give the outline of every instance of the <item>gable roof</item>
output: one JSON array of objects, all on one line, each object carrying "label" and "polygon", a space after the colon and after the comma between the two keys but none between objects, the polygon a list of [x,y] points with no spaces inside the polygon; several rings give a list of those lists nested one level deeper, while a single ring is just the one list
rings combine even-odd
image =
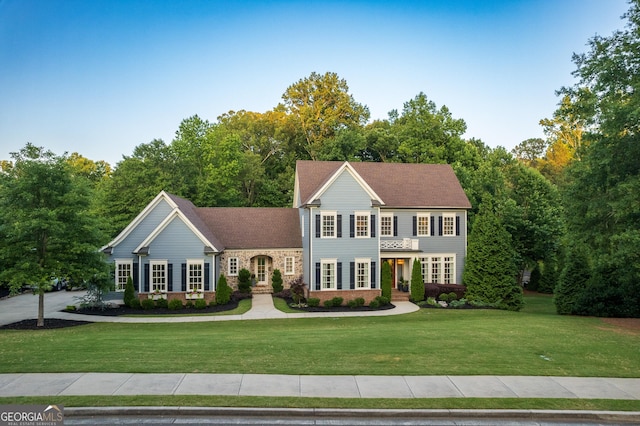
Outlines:
[{"label": "gable roof", "polygon": [[[451,166],[446,164],[377,163],[369,162],[350,162],[348,163],[379,197],[385,207],[412,208],[457,208],[470,209],[471,205]],[[330,161],[311,161],[301,160],[296,162],[296,194],[299,198],[302,205],[311,203],[315,194],[343,167],[344,162]]]},{"label": "gable roof", "polygon": [[222,242],[225,248],[234,249],[289,248],[302,248],[301,230],[299,224],[299,214],[297,209],[289,208],[231,207],[210,207],[208,208],[196,208],[197,214],[206,225]]}]

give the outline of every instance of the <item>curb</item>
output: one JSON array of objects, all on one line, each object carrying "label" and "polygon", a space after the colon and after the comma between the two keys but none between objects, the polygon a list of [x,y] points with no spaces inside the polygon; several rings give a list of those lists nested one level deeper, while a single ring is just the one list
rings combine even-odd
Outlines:
[{"label": "curb", "polygon": [[640,412],[565,410],[519,410],[423,409],[391,409],[387,410],[375,409],[285,408],[245,408],[223,407],[158,407],[132,406],[128,407],[65,407],[64,412],[65,418],[84,417],[139,416],[161,416],[184,417],[196,416],[219,417],[263,417],[280,418],[287,417],[291,418],[346,419],[362,417],[368,417],[402,419],[463,419],[504,420],[589,421],[600,421],[621,424],[640,423]]}]

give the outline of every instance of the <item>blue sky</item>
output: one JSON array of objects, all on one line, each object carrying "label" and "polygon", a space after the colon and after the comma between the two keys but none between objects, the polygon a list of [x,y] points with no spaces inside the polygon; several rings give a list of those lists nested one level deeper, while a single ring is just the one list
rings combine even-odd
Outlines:
[{"label": "blue sky", "polygon": [[439,106],[446,105],[454,117],[466,120],[467,136],[482,139],[487,145],[511,148],[529,137],[544,137],[538,120],[552,116],[558,102],[555,90],[573,84],[571,54],[587,52],[587,41],[595,35],[607,36],[625,25],[620,17],[628,8],[627,0],[361,1],[196,1],[0,0],[0,160],[30,142],[60,154],[77,152],[93,160],[104,160],[114,165],[125,155],[130,155],[135,146],[158,138],[170,143],[181,120],[196,114],[213,122],[226,111],[243,109],[262,113],[275,107],[288,86],[314,72],[335,72],[346,81],[355,100],[370,107],[372,119],[382,119],[422,91]]}]

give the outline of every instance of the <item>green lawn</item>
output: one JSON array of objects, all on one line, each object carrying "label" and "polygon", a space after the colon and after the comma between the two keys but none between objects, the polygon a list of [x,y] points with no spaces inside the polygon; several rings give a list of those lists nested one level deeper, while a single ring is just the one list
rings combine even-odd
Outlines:
[{"label": "green lawn", "polygon": [[424,309],[412,314],[384,317],[320,318],[160,324],[133,324],[99,323],[59,330],[27,331],[0,330],[0,373],[31,372],[189,372],[224,373],[390,375],[536,375],[640,377],[640,334],[608,325],[598,318],[558,316],[554,314],[551,298],[544,296],[526,296],[527,307],[519,313],[493,310],[450,310]]}]

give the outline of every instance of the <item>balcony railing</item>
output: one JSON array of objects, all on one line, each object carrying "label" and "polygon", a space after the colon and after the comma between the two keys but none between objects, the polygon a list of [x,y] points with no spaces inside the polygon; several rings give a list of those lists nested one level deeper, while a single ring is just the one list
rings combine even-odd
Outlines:
[{"label": "balcony railing", "polygon": [[380,250],[419,250],[419,240],[415,239],[407,238],[391,240],[380,240]]}]

